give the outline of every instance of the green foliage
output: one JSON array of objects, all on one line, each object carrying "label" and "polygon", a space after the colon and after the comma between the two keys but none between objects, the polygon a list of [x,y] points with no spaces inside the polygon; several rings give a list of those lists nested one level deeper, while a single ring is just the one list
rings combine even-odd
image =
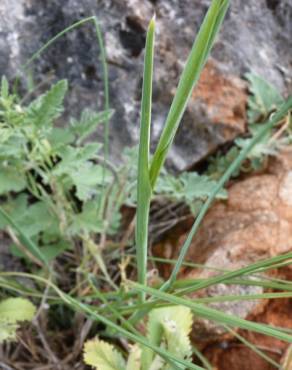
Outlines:
[{"label": "green foliage", "polygon": [[[227,168],[238,155],[241,150],[249,146],[252,141],[262,129],[264,123],[274,111],[278,109],[284,102],[283,98],[277,90],[277,89],[259,76],[251,73],[247,73],[246,77],[249,83],[249,88],[250,94],[248,100],[248,131],[249,137],[239,138],[235,139],[234,146],[230,149],[224,155],[218,154],[210,160],[210,164],[207,173],[211,178],[216,179],[220,178]],[[240,168],[233,173],[234,177],[238,176],[240,172],[249,172],[258,170],[262,168],[268,156],[276,155],[279,150],[292,142],[291,129],[291,123],[287,115],[287,120],[288,124],[285,124],[280,136],[275,139],[272,137],[277,131],[277,127],[272,127],[265,133],[248,154],[245,161]]]},{"label": "green foliage", "polygon": [[16,337],[16,331],[18,328],[20,323],[26,321],[30,321],[33,319],[36,310],[33,304],[27,300],[22,298],[9,298],[0,302],[0,343],[4,341],[14,340]]},{"label": "green foliage", "polygon": [[284,101],[283,97],[279,93],[276,88],[259,76],[255,74],[251,73],[247,73],[246,78],[249,83],[250,96],[248,102],[248,120],[250,124],[257,123],[255,122],[266,120],[268,116],[271,112],[279,107]]},{"label": "green foliage", "polygon": [[92,112],[91,110],[85,109],[82,113],[79,120],[72,118],[70,121],[71,129],[75,135],[78,139],[78,143],[80,143],[87,138],[88,138],[100,123],[104,122],[110,119],[114,111],[110,110],[101,112]]},{"label": "green foliage", "polygon": [[[214,0],[211,4],[200,28],[182,72],[176,92],[166,118],[165,124],[151,162],[149,157],[150,145],[151,112],[152,98],[152,88],[154,53],[155,20],[154,16],[149,24],[146,39],[144,66],[141,112],[140,141],[139,145],[137,191],[137,219],[135,227],[138,280],[141,284],[146,284],[147,280],[146,276],[147,266],[148,240],[148,228],[151,197],[169,151],[194,88],[206,63],[229,6],[229,0]],[[143,293],[140,298],[143,300]]]},{"label": "green foliage", "polygon": [[[277,93],[257,78],[250,77],[252,97],[249,102],[250,137],[236,141],[235,151],[231,149],[225,159],[220,158],[216,176],[211,172],[205,177],[185,172],[176,178],[163,169],[163,163],[174,138],[191,92],[206,61],[229,4],[229,0],[213,0],[188,59],[165,124],[164,129],[152,161],[149,159],[152,70],[154,29],[150,27],[150,41],[146,48],[142,113],[142,125],[139,155],[139,174],[137,179],[137,152],[128,149],[124,155],[127,159],[118,168],[108,162],[108,158],[99,156],[103,145],[86,142],[95,128],[109,118],[112,112],[106,108],[104,112],[98,113],[85,110],[79,120],[73,118],[66,129],[55,126],[55,120],[59,118],[63,108],[63,101],[67,86],[66,81],[60,81],[47,92],[25,107],[15,94],[10,94],[7,79],[2,78],[0,102],[0,178],[3,182],[1,191],[0,228],[12,234],[20,229],[31,239],[18,238],[30,243],[32,252],[39,247],[48,262],[70,247],[74,250],[63,257],[69,256],[70,275],[73,270],[77,273],[73,279],[76,285],[71,287],[71,274],[65,283],[67,293],[57,286],[59,274],[51,269],[50,282],[42,276],[44,272],[30,275],[37,283],[33,289],[24,291],[40,296],[39,285],[44,283],[49,290],[46,300],[52,300],[56,306],[61,302],[101,323],[106,338],[123,336],[123,342],[130,347],[127,362],[124,354],[108,343],[98,339],[86,342],[84,350],[85,362],[99,369],[112,370],[148,370],[203,369],[191,362],[192,350],[189,337],[192,324],[192,312],[203,318],[268,335],[290,342],[292,338],[286,331],[241,319],[208,307],[182,295],[220,283],[234,284],[232,279],[244,277],[246,282],[249,274],[261,272],[291,258],[291,254],[285,257],[281,256],[201,281],[189,282],[182,281],[177,286],[183,288],[178,290],[173,287],[192,240],[205,214],[215,198],[226,198],[223,187],[245,159],[254,163],[271,149],[273,127],[283,120],[292,105],[292,99],[288,100],[264,126],[261,121],[263,117],[267,118],[281,103]],[[169,279],[157,289],[147,287],[147,235],[149,209],[151,197],[167,197],[170,201],[187,203],[197,217],[188,237],[182,246]],[[138,221],[137,236],[137,265],[132,265],[126,249],[113,241],[107,249],[106,237],[117,232],[119,226],[121,204],[135,204],[141,217]],[[146,336],[141,335],[134,325],[150,311]],[[120,264],[108,264],[103,259],[105,249],[113,252],[110,261],[122,255]],[[0,280],[1,286],[20,290],[21,284],[10,284],[4,273]],[[144,284],[136,284],[128,280],[128,273],[135,274],[138,265],[138,279]],[[44,46],[42,50],[74,26],[70,26]],[[14,336],[16,326],[12,330],[5,328],[6,336]],[[154,308],[166,302],[172,307]],[[92,291],[88,291],[87,281],[91,282]],[[133,190],[138,181],[138,195]],[[77,262],[73,267],[70,262],[76,257]],[[217,182],[219,172],[225,172]],[[31,60],[35,59],[41,52],[37,52]],[[285,287],[285,282],[276,283]],[[163,292],[174,288],[170,293]],[[101,271],[104,277],[97,275]],[[266,297],[258,294],[257,298]]]},{"label": "green foliage", "polygon": [[167,116],[163,131],[161,135],[151,163],[149,175],[152,189],[153,189],[169,150],[171,146],[182,118],[193,89],[196,84],[205,65],[223,21],[230,4],[229,0],[213,0],[201,26],[189,55],[179,81],[178,87]]},{"label": "green foliage", "polygon": [[[218,153],[214,156],[210,158],[207,173],[211,178],[216,180],[220,179],[220,178],[228,168],[232,162],[236,159],[239,154],[240,151],[238,147],[234,146],[230,149],[229,149],[225,155]],[[240,169],[237,169],[233,174],[234,177],[238,176],[240,172]]]},{"label": "green foliage", "polygon": [[[217,182],[204,175],[199,175],[194,172],[191,173],[185,172],[178,176],[171,175],[164,170],[158,179],[155,191],[155,195],[159,195],[161,194],[165,197],[167,197],[173,201],[186,203],[194,215],[196,215],[200,209],[203,201],[211,194],[217,184]],[[219,199],[227,199],[227,192],[223,189],[221,189],[216,196]]]},{"label": "green foliage", "polygon": [[[69,241],[73,242],[73,237],[82,238],[92,232],[102,229],[102,212],[97,212],[98,206],[101,202],[101,195],[104,188],[113,182],[113,175],[98,162],[98,154],[102,148],[102,144],[86,143],[81,143],[92,131],[98,125],[110,117],[112,111],[96,113],[87,110],[81,114],[80,120],[73,120],[67,129],[55,127],[55,121],[63,111],[63,102],[67,87],[67,81],[60,81],[51,87],[49,91],[38,97],[27,106],[22,106],[17,96],[10,94],[7,80],[3,77],[1,86],[0,107],[0,195],[2,195],[2,208],[18,225],[26,236],[31,238],[51,258],[70,246]],[[4,230],[9,224],[8,219],[3,215],[0,219],[0,227]],[[91,206],[90,217],[87,211]],[[94,204],[96,212],[91,211]]]},{"label": "green foliage", "polygon": [[[249,87],[250,93],[248,101],[248,118],[250,138],[245,139],[239,138],[235,140],[236,146],[241,149],[247,146],[254,136],[261,130],[262,122],[266,121],[271,113],[279,108],[285,101],[276,88],[259,76],[251,73],[247,73],[246,77],[249,83]],[[277,151],[277,141],[271,140],[274,130],[271,128],[261,140],[254,147],[250,152],[248,156],[250,163],[249,170],[256,170],[261,168],[265,158],[269,155],[274,155]],[[243,166],[242,170],[246,170]]]},{"label": "green foliage", "polygon": [[[189,335],[191,330],[193,319],[190,309],[182,306],[170,306],[172,307],[159,308],[151,311],[149,315],[148,328],[148,338],[150,343],[154,345],[159,345],[164,347],[178,358],[187,360],[191,360],[192,350]],[[145,370],[152,369],[153,363],[160,362],[160,366],[156,369],[173,370],[172,366],[166,363],[160,357],[159,361],[152,350],[145,349],[142,358],[142,369]]]},{"label": "green foliage", "polygon": [[4,164],[0,165],[0,195],[5,194],[9,192],[19,192],[26,188],[26,184],[25,180],[23,177],[19,177],[17,173],[14,169],[10,167],[6,167]]},{"label": "green foliage", "polygon": [[[151,345],[158,347],[165,348],[179,359],[186,360],[191,360],[192,350],[189,336],[191,330],[193,319],[190,309],[182,306],[172,306],[168,307],[155,309],[150,312],[147,327],[147,337]],[[136,344],[132,346],[128,358],[127,365],[119,352],[111,345],[97,338],[92,340],[87,341],[84,346],[84,359],[86,364],[93,366],[97,369],[102,370],[175,370],[176,368],[157,355],[150,349]],[[186,369],[184,366],[179,369]]]},{"label": "green foliage", "polygon": [[84,346],[84,360],[86,364],[93,366],[97,369],[104,370],[125,370],[125,362],[121,354],[111,345],[103,341],[96,338],[97,339],[91,340],[86,342]]},{"label": "green foliage", "polygon": [[[0,190],[2,210],[17,224],[23,234],[32,240],[34,247],[31,251],[38,247],[47,262],[78,243],[82,243],[86,246],[95,244],[96,237],[102,234],[111,235],[116,234],[121,220],[120,209],[123,204],[137,205],[137,196],[134,190],[137,177],[137,148],[126,148],[123,154],[123,163],[117,168],[105,162],[100,154],[102,149],[102,143],[91,143],[85,141],[97,126],[109,118],[113,114],[112,110],[97,113],[89,110],[83,111],[79,119],[72,119],[66,128],[56,127],[55,121],[62,114],[64,97],[67,90],[67,82],[63,80],[55,84],[46,92],[25,106],[21,105],[19,97],[10,93],[7,80],[3,77],[0,98],[0,158]],[[195,214],[216,183],[203,176],[185,173],[176,178],[163,169],[163,173],[153,197],[165,197],[174,202],[185,202]],[[15,233],[8,218],[3,214],[0,218],[0,229]],[[19,245],[11,243],[11,251],[16,255],[25,257],[23,251],[19,249]],[[32,252],[39,260],[39,253]],[[221,192],[218,197],[224,197],[225,193]],[[87,239],[92,239],[91,244]]]},{"label": "green foliage", "polygon": [[59,117],[63,110],[63,102],[65,95],[67,91],[67,81],[62,80],[57,83],[46,93],[40,96],[35,100],[27,107],[26,112],[24,119],[28,121],[28,122],[32,122],[34,127],[37,128],[40,126],[46,127],[52,124],[55,119]]}]

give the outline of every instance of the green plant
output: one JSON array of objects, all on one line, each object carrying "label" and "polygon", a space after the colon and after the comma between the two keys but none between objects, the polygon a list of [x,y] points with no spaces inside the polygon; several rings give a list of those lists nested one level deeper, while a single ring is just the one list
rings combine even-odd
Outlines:
[{"label": "green plant", "polygon": [[[260,131],[263,124],[273,113],[279,109],[284,102],[284,98],[280,94],[273,86],[259,76],[251,73],[246,74],[246,78],[249,82],[250,95],[248,101],[248,125],[250,137],[245,139],[239,138],[235,140],[236,146],[241,149],[248,145],[254,136]],[[289,114],[282,121],[278,122],[276,127],[271,127],[261,139],[253,148],[249,153],[247,157],[250,161],[250,166],[251,170],[256,170],[262,167],[266,157],[270,155],[274,155],[283,147],[291,143],[291,124]]]},{"label": "green plant", "polygon": [[[150,312],[147,327],[147,338],[152,345],[159,346],[174,354],[178,359],[187,360],[191,360],[192,350],[189,335],[191,330],[192,322],[192,317],[191,310],[182,306],[175,306],[155,309]],[[84,348],[84,359],[87,364],[96,367],[96,369],[111,370],[171,370],[177,368],[167,364],[160,356],[155,355],[153,351],[148,348],[142,346],[134,345],[131,348],[128,359],[126,364],[121,354],[112,346],[105,342],[98,339],[94,339],[86,342]],[[185,369],[185,367],[180,367],[180,369]]]},{"label": "green plant", "polygon": [[155,186],[158,177],[174,138],[192,91],[206,62],[229,5],[229,1],[223,0],[221,1],[213,1],[201,27],[193,46],[180,79],[177,90],[167,116],[163,131],[160,138],[151,163],[149,159],[150,135],[151,111],[152,89],[153,58],[154,42],[154,20],[150,21],[146,42],[143,85],[141,116],[140,145],[138,173],[138,196],[136,234],[138,281],[144,285],[146,281],[148,238],[148,218],[151,195]]},{"label": "green plant", "polygon": [[16,336],[16,332],[18,328],[20,323],[26,321],[30,321],[33,319],[36,310],[33,304],[29,301],[25,299],[21,298],[8,298],[1,301],[0,304],[0,343],[6,341],[15,340]]},{"label": "green plant", "polygon": [[[248,100],[248,137],[240,138],[235,139],[234,144],[224,155],[218,153],[215,157],[211,158],[207,173],[211,178],[216,179],[220,178],[227,168],[238,155],[241,149],[246,148],[260,130],[270,115],[277,111],[284,102],[284,98],[280,94],[273,86],[256,74],[249,73],[245,75],[249,83],[249,88],[250,94]],[[289,111],[287,115],[274,126],[269,128],[248,154],[243,164],[233,173],[233,177],[238,176],[240,172],[249,172],[261,169],[264,165],[268,156],[276,155],[279,151],[288,145],[292,143],[291,128],[291,117]]]},{"label": "green plant", "polygon": [[[189,97],[206,61],[229,4],[229,0],[213,0],[189,57],[184,70],[158,145],[153,157],[149,153],[150,140],[151,106],[155,20],[150,21],[146,43],[138,171],[125,164],[118,168],[109,163],[107,156],[100,156],[101,145],[83,142],[87,134],[83,129],[87,127],[90,131],[97,122],[89,117],[107,115],[99,120],[106,120],[112,112],[106,109],[103,113],[84,113],[79,120],[73,120],[67,131],[53,126],[53,118],[60,113],[61,102],[66,86],[64,81],[59,82],[47,93],[24,108],[15,96],[8,116],[5,105],[1,109],[0,122],[5,128],[13,123],[12,133],[18,127],[17,122],[22,122],[20,132],[25,144],[25,155],[20,155],[20,170],[22,165],[33,164],[23,175],[23,183],[18,189],[6,190],[3,194],[5,211],[0,208],[3,224],[22,249],[31,253],[38,262],[48,262],[44,244],[53,233],[68,242],[73,252],[81,250],[82,258],[77,254],[75,265],[77,282],[67,287],[51,266],[41,272],[33,269],[31,273],[0,272],[0,285],[3,289],[15,291],[20,294],[48,300],[52,305],[67,306],[74,312],[82,314],[99,323],[99,339],[87,342],[85,346],[85,360],[90,364],[105,370],[137,368],[141,361],[142,370],[167,369],[203,369],[190,361],[194,353],[206,367],[210,368],[207,360],[197,351],[191,351],[189,341],[191,314],[229,326],[253,331],[292,343],[291,333],[287,330],[245,320],[209,307],[208,302],[291,297],[292,283],[275,279],[266,280],[261,274],[271,269],[288,264],[291,260],[292,254],[276,257],[233,271],[220,271],[218,275],[208,279],[185,281],[177,278],[192,240],[215,197],[227,197],[223,187],[257,144],[287,116],[292,106],[291,98],[279,106],[271,117],[266,113],[269,108],[264,104],[266,121],[247,143],[240,148],[218,181],[192,174],[184,174],[179,178],[173,178],[163,167],[166,156],[174,138]],[[171,200],[186,202],[191,208],[196,218],[186,242],[182,246],[177,261],[171,261],[173,269],[169,279],[162,284],[160,279],[152,287],[148,282],[148,266],[154,259],[148,256],[148,228],[150,205],[152,199],[163,194]],[[109,245],[105,244],[104,237],[117,229],[120,205],[127,202],[137,205],[136,238],[136,253],[137,259],[133,261],[131,248],[119,251],[114,242]],[[239,296],[231,296],[191,299],[189,294],[219,283],[229,284],[256,285],[265,288],[275,288],[284,292]],[[40,226],[47,213],[55,210],[54,217],[58,220],[56,234],[50,231],[52,227]],[[26,220],[32,211],[34,217],[28,225],[38,230],[31,234],[24,221],[18,218],[28,208]],[[31,289],[14,279],[24,277],[33,280],[35,284]],[[29,132],[37,129],[37,142],[44,139],[37,147],[26,131],[30,127]],[[11,99],[5,79],[2,83],[2,96]],[[41,212],[31,207],[45,202],[46,212]],[[124,347],[127,351],[132,345],[134,350],[130,353],[121,354],[117,349]],[[118,259],[120,265],[112,271],[108,271],[115,263],[106,263]],[[38,125],[42,126],[42,117],[46,118],[47,124],[40,131]],[[262,109],[263,102],[256,99],[257,110]],[[137,181],[137,195],[130,195]],[[135,159],[134,150],[124,154]],[[109,259],[104,262],[102,252],[108,253]],[[58,133],[51,138],[46,130]],[[82,178],[78,176],[79,167],[84,171]],[[43,284],[47,289],[47,296],[42,293]],[[19,209],[13,213],[15,201]],[[110,339],[116,343],[115,347],[108,343]],[[196,187],[191,188],[192,181],[196,181]],[[97,265],[104,275],[97,273]],[[65,31],[54,37],[54,42]],[[138,283],[131,281],[135,279],[138,274]],[[41,51],[53,42],[49,41]],[[52,110],[51,103],[58,109]],[[272,362],[264,353],[265,358]]]},{"label": "green plant", "polygon": [[[86,243],[91,232],[100,232],[103,227],[103,216],[100,212],[101,194],[104,188],[104,184],[108,185],[113,180],[113,174],[100,163],[98,153],[101,149],[101,144],[84,143],[84,141],[98,125],[105,121],[112,115],[112,111],[97,113],[86,110],[82,113],[79,120],[72,119],[67,128],[56,127],[54,123],[63,111],[63,101],[67,88],[67,81],[60,81],[47,92],[31,102],[28,106],[21,105],[18,96],[9,93],[7,81],[3,77],[0,98],[0,155],[1,161],[0,170],[2,206],[4,210],[19,226],[27,237],[31,238],[40,248],[43,256],[49,261],[63,251],[71,247],[72,239],[77,236]],[[5,216],[0,218],[0,226],[3,230],[10,224]],[[40,257],[31,250],[35,257]],[[14,230],[8,229],[11,234]]]},{"label": "green plant", "polygon": [[279,108],[284,102],[283,98],[276,88],[259,76],[253,73],[247,73],[245,76],[249,83],[250,96],[248,102],[248,121],[251,125],[257,122],[266,120],[271,112]]},{"label": "green plant", "polygon": [[[136,149],[125,153],[125,163],[116,168],[104,159],[100,153],[102,149],[102,143],[91,143],[86,140],[97,126],[108,120],[112,114],[111,110],[98,113],[84,109],[79,119],[72,119],[66,127],[62,128],[55,125],[55,121],[62,114],[64,97],[67,90],[67,81],[60,81],[51,87],[49,91],[35,99],[27,106],[22,105],[19,97],[10,93],[7,80],[3,77],[0,95],[0,156],[1,160],[0,171],[0,191],[3,214],[0,218],[0,229],[7,230],[16,242],[15,230],[9,226],[12,220],[39,248],[30,247],[30,253],[40,262],[48,263],[64,251],[71,248],[77,243],[82,242],[93,255],[97,249],[95,242],[96,236],[104,233],[111,235],[116,233],[120,225],[120,208],[123,203],[136,204],[136,197],[132,191],[135,180]],[[164,175],[161,179],[156,194],[169,198],[182,200],[191,206],[208,194],[216,184],[205,177],[198,176],[194,180],[193,175],[185,173],[175,181],[173,177],[164,169]],[[24,256],[22,245],[14,242],[12,246],[14,253]],[[202,186],[192,187],[192,181],[200,179]]]},{"label": "green plant", "polygon": [[[174,202],[183,202],[188,205],[193,215],[196,216],[200,210],[204,201],[208,198],[217,184],[217,182],[211,179],[210,176],[204,175],[199,175],[195,172],[185,172],[177,176],[172,175],[163,170],[157,181],[157,184],[154,190],[153,198],[160,195]],[[225,189],[221,189],[216,196],[217,199],[227,199],[228,195],[227,191]]]}]

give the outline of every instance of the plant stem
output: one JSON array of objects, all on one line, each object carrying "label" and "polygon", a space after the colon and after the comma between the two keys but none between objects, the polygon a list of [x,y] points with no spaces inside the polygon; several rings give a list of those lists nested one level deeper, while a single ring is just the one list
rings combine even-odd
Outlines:
[{"label": "plant stem", "polygon": [[[144,66],[143,89],[141,109],[141,117],[140,140],[139,148],[138,169],[137,198],[137,209],[136,232],[136,245],[138,277],[139,284],[146,285],[148,238],[148,231],[149,215],[151,196],[151,189],[149,175],[149,159],[150,137],[152,90],[153,67],[154,53],[155,19],[154,16],[149,25],[146,41],[145,60]],[[142,301],[145,294],[141,294]]]}]

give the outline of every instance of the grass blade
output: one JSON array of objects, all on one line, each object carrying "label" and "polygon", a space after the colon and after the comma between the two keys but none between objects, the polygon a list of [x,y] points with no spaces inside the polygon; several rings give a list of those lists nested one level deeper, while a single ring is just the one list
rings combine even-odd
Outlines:
[{"label": "grass blade", "polygon": [[175,280],[187,253],[191,244],[192,240],[198,229],[205,215],[212,203],[215,197],[225,184],[230,178],[234,172],[241,164],[251,150],[260,139],[265,136],[268,131],[278,122],[286,116],[289,111],[292,107],[292,97],[290,97],[283,105],[278,112],[274,114],[270,121],[263,125],[262,129],[254,137],[250,142],[240,153],[236,159],[235,159],[221,178],[208,199],[205,203],[197,217],[187,238],[181,249],[178,259],[172,272],[170,277],[162,289],[164,290],[169,288]]},{"label": "grass blade", "polygon": [[165,160],[169,149],[172,143],[190,97],[193,89],[199,78],[201,72],[205,64],[214,42],[215,37],[219,30],[229,5],[229,0],[213,0],[199,32],[182,73],[176,93],[172,103],[166,120],[165,125],[155,152],[151,166],[150,173],[150,179],[152,190],[155,184],[162,166]]},{"label": "grass blade", "polygon": [[262,358],[270,364],[276,368],[281,369],[281,365],[280,365],[267,355],[265,353],[263,350],[258,349],[258,347],[254,344],[243,337],[235,331],[224,325],[226,328],[231,334],[231,335],[235,337],[247,347],[252,351]]},{"label": "grass blade", "polygon": [[[213,285],[226,282],[237,277],[243,276],[245,275],[254,273],[261,269],[265,268],[267,270],[270,266],[274,266],[274,263],[277,261],[287,260],[292,259],[292,253],[288,253],[288,254],[277,256],[267,260],[257,262],[246,267],[233,271],[227,272],[221,275],[210,278],[196,284],[192,287],[186,288],[180,291],[180,292],[185,294],[203,289]],[[251,285],[253,281],[251,279],[250,283]],[[288,289],[289,286],[284,288],[284,289]]]},{"label": "grass blade", "polygon": [[152,345],[145,337],[141,335],[137,335],[123,328],[100,314],[96,310],[99,308],[95,306],[93,310],[89,305],[87,305],[81,302],[67,294],[60,289],[51,281],[40,276],[27,273],[12,272],[10,273],[0,273],[0,276],[16,276],[29,278],[42,283],[52,288],[62,300],[66,305],[79,312],[82,312],[92,319],[100,322],[114,330],[121,335],[122,335],[129,340],[149,348],[166,360],[168,362],[174,365],[178,368],[185,368],[193,370],[205,370],[201,367],[193,364],[185,360],[177,358],[176,356],[160,347]]},{"label": "grass blade", "polygon": [[233,315],[226,314],[220,311],[192,301],[191,300],[175,296],[175,295],[166,293],[149,287],[143,286],[137,283],[132,283],[134,289],[139,292],[143,292],[157,298],[170,303],[174,305],[182,305],[191,308],[193,312],[197,315],[206,319],[244,329],[249,330],[262,334],[270,336],[287,342],[292,343],[292,335],[286,334],[281,331],[271,327],[257,323],[252,322],[239,318]]},{"label": "grass blade", "polygon": [[149,178],[149,160],[150,138],[151,113],[152,93],[153,66],[154,54],[155,20],[154,16],[150,22],[147,34],[146,43],[144,67],[143,86],[141,110],[141,117],[140,140],[139,147],[138,170],[137,197],[136,240],[137,265],[138,273],[138,281],[142,284],[146,284],[147,257],[148,243],[148,225],[151,196],[151,188]]}]

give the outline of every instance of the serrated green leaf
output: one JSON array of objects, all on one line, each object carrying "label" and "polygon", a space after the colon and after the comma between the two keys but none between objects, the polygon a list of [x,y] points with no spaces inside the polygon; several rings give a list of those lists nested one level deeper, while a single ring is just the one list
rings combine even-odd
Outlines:
[{"label": "serrated green leaf", "polygon": [[97,154],[101,147],[101,144],[97,143],[91,143],[81,147],[77,147],[70,146],[64,147],[60,153],[62,160],[58,164],[53,171],[54,175],[70,174],[73,170],[73,172],[86,162],[94,158]]},{"label": "serrated green leaf", "polygon": [[[175,176],[171,175],[164,170],[163,174],[158,178],[156,187],[155,192],[156,195],[162,195],[171,199],[175,201],[181,201],[186,202],[192,209],[194,205],[196,205],[198,201],[206,199],[212,192],[216,186],[217,182],[209,177],[205,175],[199,175],[193,171],[192,173],[186,172],[183,173],[179,176]],[[227,193],[225,189],[223,189],[216,195],[217,199],[227,199]]]},{"label": "serrated green leaf", "polygon": [[20,298],[9,298],[0,302],[0,343],[5,340],[11,340],[15,339],[17,329],[19,325],[19,322],[28,321],[32,320],[35,314],[36,309],[34,305],[26,299]]},{"label": "serrated green leaf", "polygon": [[[252,149],[247,156],[248,160],[250,158],[251,170],[256,170],[260,169],[263,164],[266,157],[270,155],[275,155],[277,152],[277,141],[271,141],[272,129],[269,129],[266,133],[257,143]],[[238,138],[235,140],[235,144],[242,149],[246,148],[262,128],[264,126],[261,124],[249,124],[250,133],[251,137],[243,139],[244,138]]]},{"label": "serrated green leaf", "polygon": [[0,319],[0,343],[1,343],[6,340],[9,341],[15,340],[16,336],[16,332],[18,328],[18,326],[17,324],[4,319],[1,316]]},{"label": "serrated green leaf", "polygon": [[46,259],[49,262],[56,258],[57,256],[61,255],[64,251],[69,249],[71,248],[71,244],[65,241],[61,241],[57,243],[53,243],[52,245],[44,246],[40,248],[43,255]]},{"label": "serrated green leaf", "polygon": [[[6,212],[20,227],[27,237],[33,237],[42,233],[59,234],[58,221],[52,213],[45,202],[40,201],[35,203],[31,205],[28,204],[28,198],[26,194],[21,194],[10,201],[5,203],[3,207]],[[4,229],[9,223],[5,218],[0,216],[0,229]]]},{"label": "serrated green leaf", "polygon": [[[221,177],[230,165],[235,159],[239,154],[239,149],[235,146],[228,151],[228,152],[223,155],[220,153],[213,157],[211,157],[209,166],[206,174],[212,179],[216,181],[221,178]],[[238,176],[240,172],[240,169],[237,169],[233,174],[234,177]]]},{"label": "serrated green leaf", "polygon": [[104,170],[102,166],[96,165],[91,164],[93,163],[87,162],[73,172],[70,173],[70,176],[73,182],[76,187],[76,194],[78,198],[82,201],[87,201],[97,194],[99,189],[98,186],[104,184],[104,181],[108,182],[109,173]]},{"label": "serrated green leaf", "polygon": [[284,101],[283,97],[280,94],[275,87],[270,84],[258,75],[251,73],[247,73],[246,77],[250,84],[250,91],[252,95],[248,101],[248,113],[249,123],[253,123],[257,122],[261,118],[266,119],[269,113],[280,106]]},{"label": "serrated green leaf", "polygon": [[[167,344],[168,351],[174,354],[178,357],[187,360],[191,360],[192,351],[191,346],[189,335],[191,330],[192,322],[192,316],[191,312],[188,308],[180,306],[181,307],[174,307],[168,308],[173,312],[164,313],[164,318],[162,323]],[[175,370],[171,365],[167,364],[164,370]]]},{"label": "serrated green leaf", "polygon": [[48,140],[50,143],[52,148],[56,150],[60,147],[62,147],[67,146],[67,145],[72,143],[74,139],[74,135],[67,129],[64,128],[54,127],[51,131],[48,136]]},{"label": "serrated green leaf", "polygon": [[90,201],[83,204],[83,211],[78,214],[74,215],[72,224],[69,230],[73,235],[78,234],[82,231],[83,232],[88,233],[92,232],[99,233],[103,230],[103,221],[99,217],[98,209],[98,205],[97,201]]},{"label": "serrated green leaf", "polygon": [[28,106],[26,110],[27,116],[26,120],[33,123],[36,127],[41,126],[45,127],[50,126],[55,119],[59,117],[63,110],[63,102],[65,95],[67,91],[68,85],[66,80],[61,80],[54,85],[53,85],[49,91],[44,94],[40,96]]},{"label": "serrated green leaf", "polygon": [[150,366],[147,370],[163,370],[165,365],[165,361],[160,357],[161,356],[155,355],[153,360]]},{"label": "serrated green leaf", "polygon": [[57,227],[56,226],[57,221],[55,215],[51,212],[46,203],[41,201],[29,206],[26,210],[21,216],[22,217],[17,218],[19,225],[28,237],[32,237],[38,234],[43,231],[49,230],[53,227]]},{"label": "serrated green leaf", "polygon": [[27,299],[19,298],[9,298],[0,302],[0,316],[10,320],[14,322],[21,321],[28,321],[32,319],[35,313],[35,308],[33,304],[29,301]]},{"label": "serrated green leaf", "polygon": [[[181,306],[173,306],[171,307],[166,307],[155,309],[150,312],[147,328],[148,328],[148,338],[151,344],[158,346],[164,343],[168,351],[175,354],[176,357],[183,359],[189,359],[192,353],[189,336],[193,320],[191,311],[189,308]],[[152,351],[144,348],[142,357],[143,369],[147,370],[153,365],[153,361],[157,361]],[[173,370],[170,364],[165,364],[164,370]]]},{"label": "serrated green leaf", "polygon": [[[9,160],[13,160],[23,158],[25,153],[24,148],[27,142],[23,135],[16,131],[17,130],[12,130],[7,128],[3,128],[0,132],[0,157],[2,161]],[[13,163],[11,163],[11,166],[14,167]]]},{"label": "serrated green leaf", "polygon": [[101,112],[95,112],[88,109],[84,109],[79,120],[73,119],[70,122],[71,130],[73,134],[77,137],[77,142],[79,143],[86,139],[89,135],[93,133],[93,132],[99,124],[103,123],[110,119],[114,111],[110,110]]},{"label": "serrated green leaf", "polygon": [[99,370],[125,370],[125,362],[121,354],[111,345],[97,338],[92,340],[87,341],[84,346],[84,359],[85,363],[94,367]]},{"label": "serrated green leaf", "polygon": [[15,168],[15,169],[9,166],[7,167],[2,166],[4,165],[0,165],[0,194],[3,194],[14,191],[14,192],[18,192],[22,190],[26,187],[26,180],[24,176]]}]

